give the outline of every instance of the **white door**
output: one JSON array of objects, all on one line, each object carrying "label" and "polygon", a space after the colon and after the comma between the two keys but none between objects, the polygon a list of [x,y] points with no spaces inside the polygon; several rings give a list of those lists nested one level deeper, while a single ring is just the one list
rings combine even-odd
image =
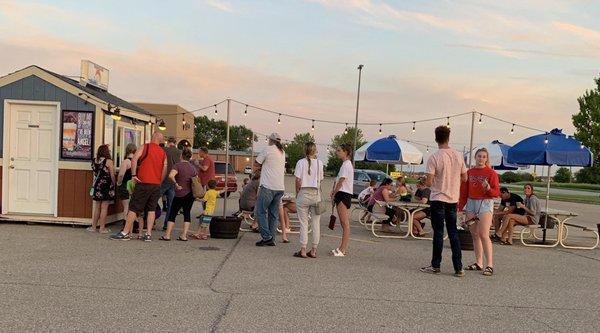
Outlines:
[{"label": "white door", "polygon": [[57,167],[58,149],[57,145],[58,129],[57,105],[21,104],[14,104],[10,103],[10,118],[9,127],[4,130],[9,132],[9,151],[4,153],[3,166],[8,168],[8,213],[27,214],[55,215],[56,211],[57,181],[58,174]]}]

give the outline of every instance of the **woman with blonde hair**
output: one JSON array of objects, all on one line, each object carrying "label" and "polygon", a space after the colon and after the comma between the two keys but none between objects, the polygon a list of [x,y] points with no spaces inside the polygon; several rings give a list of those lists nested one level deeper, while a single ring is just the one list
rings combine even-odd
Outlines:
[{"label": "woman with blonde hair", "polygon": [[[473,271],[483,271],[483,276],[489,276],[493,275],[493,248],[489,233],[492,223],[494,207],[494,199],[500,196],[498,175],[489,165],[489,152],[484,148],[475,151],[476,166],[467,171],[468,180],[461,184],[461,193],[459,205],[459,209],[466,211],[467,224],[472,236],[476,262],[466,267],[466,270]],[[485,270],[483,263],[483,255],[485,255],[486,263]]]},{"label": "woman with blonde hair", "polygon": [[[294,257],[308,258],[306,257],[316,258],[317,254],[317,249],[320,239],[320,212],[317,211],[317,204],[322,201],[320,185],[324,177],[323,168],[323,164],[317,158],[317,150],[316,146],[313,142],[305,143],[305,158],[298,161],[296,165],[294,174],[295,178],[296,202],[297,213],[300,223],[300,243],[301,247],[300,251],[294,253]],[[312,214],[311,218],[313,238],[312,239],[312,248],[310,252],[307,252],[308,238],[308,229],[309,211],[312,207]]]}]

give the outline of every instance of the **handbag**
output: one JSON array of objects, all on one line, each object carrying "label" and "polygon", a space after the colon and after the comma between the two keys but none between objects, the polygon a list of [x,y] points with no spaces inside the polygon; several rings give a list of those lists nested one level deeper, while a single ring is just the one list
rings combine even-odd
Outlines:
[{"label": "handbag", "polygon": [[193,195],[195,199],[201,199],[203,198],[205,194],[205,190],[200,181],[198,177],[199,176],[195,176],[191,178],[191,187]]},{"label": "handbag", "polygon": [[319,162],[321,161],[317,160],[317,169],[318,176],[317,174],[318,187],[319,195],[321,200],[320,201],[316,203],[315,207],[316,215],[321,215],[325,213],[327,211],[328,207],[323,199],[321,183],[320,176],[321,168]]}]

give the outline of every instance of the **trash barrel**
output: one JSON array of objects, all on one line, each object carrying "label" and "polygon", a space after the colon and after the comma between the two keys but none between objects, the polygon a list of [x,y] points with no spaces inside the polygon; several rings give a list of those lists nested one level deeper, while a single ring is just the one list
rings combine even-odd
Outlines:
[{"label": "trash barrel", "polygon": [[239,231],[241,225],[242,217],[232,216],[223,217],[221,216],[214,216],[211,220],[209,227],[210,231],[210,237],[220,239],[235,239],[238,237]]}]

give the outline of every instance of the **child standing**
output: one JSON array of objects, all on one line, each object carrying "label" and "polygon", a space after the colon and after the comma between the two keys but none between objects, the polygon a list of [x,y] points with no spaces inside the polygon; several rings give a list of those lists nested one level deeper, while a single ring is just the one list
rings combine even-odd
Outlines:
[{"label": "child standing", "polygon": [[205,204],[204,213],[200,217],[200,226],[198,232],[191,237],[198,239],[207,240],[210,234],[209,229],[210,218],[214,213],[217,198],[221,192],[216,190],[217,183],[215,179],[210,179],[207,184],[208,188],[202,200]]}]

